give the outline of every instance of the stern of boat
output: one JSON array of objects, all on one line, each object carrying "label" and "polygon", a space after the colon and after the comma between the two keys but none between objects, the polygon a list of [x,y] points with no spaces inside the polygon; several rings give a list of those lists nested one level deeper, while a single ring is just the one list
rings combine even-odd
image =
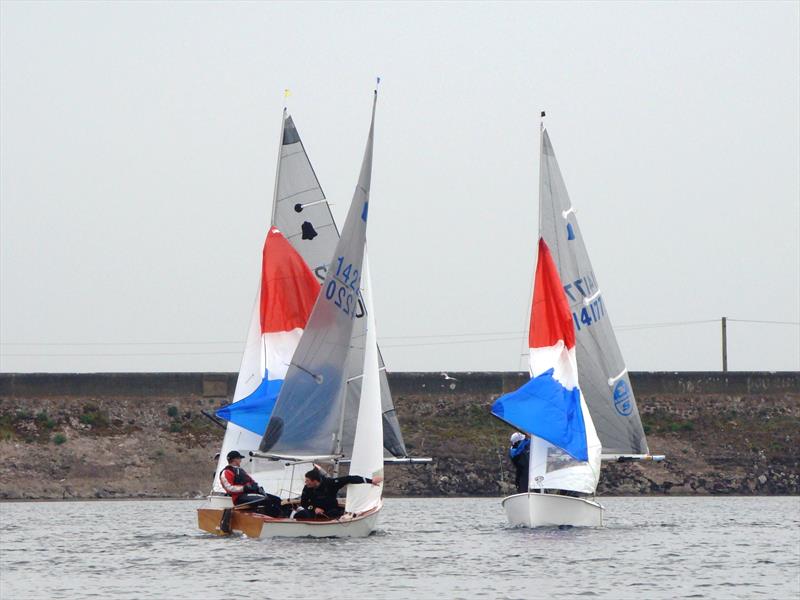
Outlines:
[{"label": "stern of boat", "polygon": [[502,505],[506,513],[509,525],[513,527],[549,527],[564,526],[587,527],[603,527],[603,507],[598,502],[589,499],[557,494],[541,493],[523,493],[506,497],[502,501]]}]

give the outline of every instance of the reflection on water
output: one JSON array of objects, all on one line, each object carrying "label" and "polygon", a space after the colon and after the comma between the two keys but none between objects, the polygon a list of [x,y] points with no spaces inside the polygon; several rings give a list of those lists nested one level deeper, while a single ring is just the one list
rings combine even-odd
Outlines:
[{"label": "reflection on water", "polygon": [[199,501],[160,501],[17,503],[0,503],[0,597],[4,600],[79,598],[194,598],[221,599],[231,597],[231,581],[239,592],[255,598],[463,598],[654,598],[794,598],[800,596],[800,498],[605,498],[607,525],[604,529],[507,530],[498,499],[387,499],[378,531],[368,539],[342,540],[217,538],[196,530],[195,511]]}]

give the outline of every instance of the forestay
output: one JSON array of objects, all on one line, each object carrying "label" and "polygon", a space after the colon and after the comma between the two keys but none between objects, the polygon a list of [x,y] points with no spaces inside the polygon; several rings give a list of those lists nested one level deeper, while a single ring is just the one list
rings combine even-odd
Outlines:
[{"label": "forestay", "polygon": [[601,441],[604,454],[648,454],[648,447],[625,364],[614,334],[598,281],[593,271],[579,226],[548,135],[545,129],[542,133],[540,167],[540,232],[553,254],[567,298],[576,333],[576,355],[581,388]]},{"label": "forestay", "polygon": [[[372,289],[367,258],[365,256],[362,295],[367,311],[366,350],[364,354],[363,379],[349,474],[372,478],[383,475],[382,429],[381,416],[379,371],[374,306],[371,290]],[[350,513],[359,514],[380,505],[383,483],[379,485],[348,485],[345,510]]]},{"label": "forestay", "polygon": [[359,293],[365,244],[371,174],[375,107],[373,102],[372,118],[360,175],[340,238],[305,330],[293,358],[260,445],[260,451],[283,455],[340,455],[343,449],[342,430],[345,406],[348,360],[356,315],[359,309]]},{"label": "forestay", "polygon": [[[280,152],[272,220],[307,263],[320,282],[325,279],[330,260],[340,238],[327,201],[292,118],[284,109]],[[346,455],[350,454],[354,433],[362,382],[361,378],[364,359],[365,315],[363,304],[359,301],[351,342],[351,353],[346,366],[347,392],[343,425],[342,448]],[[383,443],[386,450],[396,457],[405,457],[407,453],[393,403],[381,356],[378,352],[383,428]]]}]

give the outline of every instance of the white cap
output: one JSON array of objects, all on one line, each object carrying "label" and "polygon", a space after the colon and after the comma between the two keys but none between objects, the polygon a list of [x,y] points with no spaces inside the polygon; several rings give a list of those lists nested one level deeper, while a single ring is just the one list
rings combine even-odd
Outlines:
[{"label": "white cap", "polygon": [[514,444],[521,441],[525,439],[525,435],[519,432],[514,432],[510,437],[510,441],[513,445]]}]

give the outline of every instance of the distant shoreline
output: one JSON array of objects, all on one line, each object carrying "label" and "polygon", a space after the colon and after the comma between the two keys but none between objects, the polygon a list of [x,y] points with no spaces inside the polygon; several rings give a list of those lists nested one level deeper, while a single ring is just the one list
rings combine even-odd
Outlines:
[{"label": "distant shoreline", "polygon": [[[0,374],[0,501],[125,500],[161,500],[198,499],[205,497],[213,481],[224,430],[206,416],[230,401],[237,380],[234,373],[102,373],[98,374]],[[686,496],[780,496],[800,494],[800,372],[672,372],[650,373],[632,372],[631,380],[651,453],[667,455],[664,462],[603,463],[597,497]],[[516,372],[451,373],[447,381],[438,373],[389,373],[389,383],[408,452],[413,456],[432,456],[430,465],[387,465],[386,498],[502,497],[514,493],[513,469],[507,457],[509,428],[490,416],[490,406],[498,396],[525,383],[528,374]]]}]

